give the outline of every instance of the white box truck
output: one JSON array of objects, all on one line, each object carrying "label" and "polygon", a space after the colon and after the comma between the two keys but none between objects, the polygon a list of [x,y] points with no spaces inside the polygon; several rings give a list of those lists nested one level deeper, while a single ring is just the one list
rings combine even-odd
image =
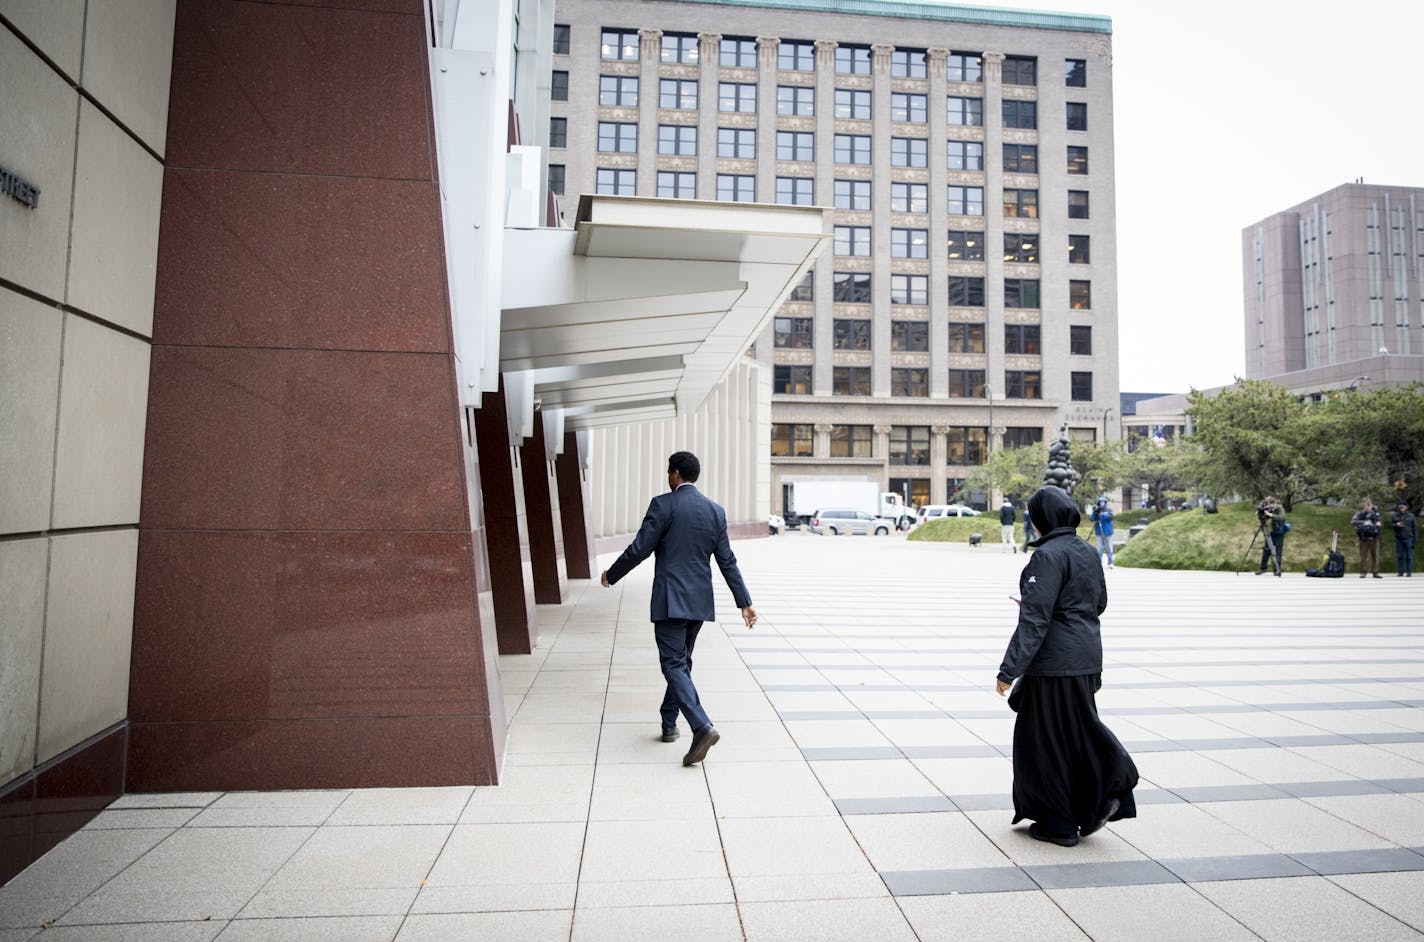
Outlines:
[{"label": "white box truck", "polygon": [[783,481],[783,516],[789,529],[800,528],[819,509],[842,508],[866,512],[885,519],[898,528],[908,527],[914,520],[913,510],[904,506],[900,495],[892,492],[881,492],[879,483],[866,479],[834,478],[805,478]]}]

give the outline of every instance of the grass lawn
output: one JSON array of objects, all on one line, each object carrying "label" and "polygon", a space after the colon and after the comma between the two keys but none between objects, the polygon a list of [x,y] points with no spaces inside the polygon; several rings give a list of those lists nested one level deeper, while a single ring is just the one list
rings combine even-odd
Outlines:
[{"label": "grass lawn", "polygon": [[[1116,554],[1115,564],[1123,567],[1232,571],[1254,571],[1260,562],[1261,540],[1251,541],[1256,532],[1255,503],[1220,504],[1215,515],[1196,510],[1162,513],[1129,510],[1117,515],[1114,522],[1119,540],[1142,517],[1155,520]],[[1296,573],[1323,566],[1332,528],[1340,532],[1339,545],[1347,564],[1347,575],[1358,575],[1358,545],[1350,523],[1353,507],[1296,505],[1287,517],[1294,528],[1285,536],[1283,570]],[[1000,541],[997,514],[970,518],[944,518],[919,526],[908,535],[909,540],[967,542],[971,533],[981,532],[984,544],[992,546]],[[1395,571],[1394,540],[1387,531],[1380,542],[1380,573],[1391,574]],[[1091,522],[1085,519],[1078,533],[1091,541]],[[1023,543],[1021,516],[1015,527],[1017,543]]]}]

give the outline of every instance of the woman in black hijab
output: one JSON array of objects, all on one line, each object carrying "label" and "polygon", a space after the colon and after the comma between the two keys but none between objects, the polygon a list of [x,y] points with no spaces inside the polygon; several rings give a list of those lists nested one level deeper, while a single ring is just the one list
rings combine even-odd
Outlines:
[{"label": "woman in black hijab", "polygon": [[1020,575],[1020,617],[997,676],[997,692],[1002,696],[1018,679],[1008,702],[1017,714],[1013,745],[1015,823],[1030,818],[1033,838],[1069,847],[1111,821],[1137,816],[1132,791],[1138,780],[1137,769],[1121,744],[1098,716],[1094,695],[1101,686],[1102,654],[1099,617],[1108,604],[1104,573],[1091,546],[1075,533],[1082,517],[1071,497],[1059,487],[1045,486],[1030,499],[1027,512],[1041,536],[1031,544],[1037,548]]}]

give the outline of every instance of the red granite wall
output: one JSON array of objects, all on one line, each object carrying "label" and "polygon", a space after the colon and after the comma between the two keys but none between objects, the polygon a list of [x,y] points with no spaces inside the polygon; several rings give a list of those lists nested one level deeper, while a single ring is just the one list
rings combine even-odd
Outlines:
[{"label": "red granite wall", "polygon": [[478,598],[489,593],[481,505],[472,491],[479,466],[459,407],[446,298],[424,21],[420,0],[306,0],[301,4],[178,0],[160,243],[131,676],[127,785],[130,790],[289,788],[492,783],[503,733],[497,677],[489,676]]}]

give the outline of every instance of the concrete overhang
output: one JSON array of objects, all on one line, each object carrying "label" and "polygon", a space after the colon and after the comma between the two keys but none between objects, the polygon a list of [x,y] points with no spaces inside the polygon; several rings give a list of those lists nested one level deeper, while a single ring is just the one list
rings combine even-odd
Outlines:
[{"label": "concrete overhang", "polygon": [[811,207],[587,195],[580,200],[574,229],[505,229],[500,334],[500,371],[519,380],[505,384],[529,401],[509,404],[532,420],[532,407],[563,410],[566,427],[581,429],[671,417],[695,409],[735,363],[830,242],[829,210]]}]

